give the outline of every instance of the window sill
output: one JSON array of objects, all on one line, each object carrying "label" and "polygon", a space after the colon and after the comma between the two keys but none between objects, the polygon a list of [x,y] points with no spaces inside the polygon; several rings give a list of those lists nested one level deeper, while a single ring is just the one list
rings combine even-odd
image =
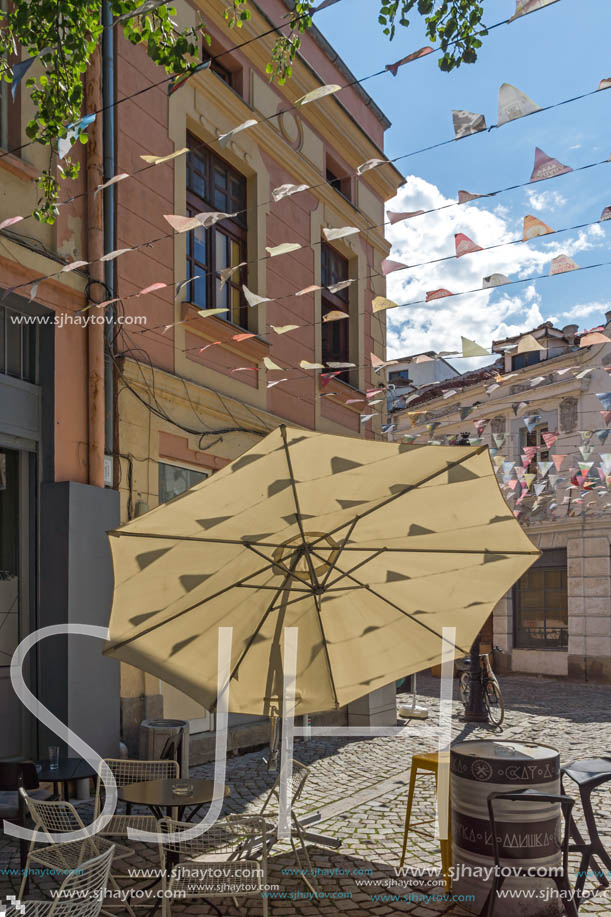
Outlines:
[{"label": "window sill", "polygon": [[216,316],[203,318],[193,313],[198,306],[189,302],[182,302],[182,318],[185,323],[185,327],[192,333],[208,342],[221,341],[221,348],[260,363],[264,356],[269,355],[271,348],[269,342],[258,336],[240,342],[232,341],[232,335],[249,332],[247,330]]},{"label": "window sill", "polygon": [[332,378],[327,385],[323,387],[320,381],[320,375],[319,378],[318,389],[319,395],[333,393],[350,398],[360,396],[363,400],[363,404],[348,404],[336,402],[349,411],[360,414],[364,405],[367,401],[365,393],[347,382],[340,380],[336,377]]},{"label": "window sill", "polygon": [[11,153],[4,153],[0,159],[0,167],[1,169],[14,175],[20,179],[26,181],[35,181],[39,176],[38,170],[34,167],[17,156]]},{"label": "window sill", "polygon": [[568,647],[540,646],[536,647],[532,646],[524,646],[514,645],[514,650],[521,652],[535,652],[568,653]]}]

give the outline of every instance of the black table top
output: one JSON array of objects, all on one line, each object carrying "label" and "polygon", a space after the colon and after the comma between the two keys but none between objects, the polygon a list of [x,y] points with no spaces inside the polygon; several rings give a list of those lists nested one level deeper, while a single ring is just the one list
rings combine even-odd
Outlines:
[{"label": "black table top", "polygon": [[[191,778],[184,780],[173,778],[129,784],[118,789],[119,799],[125,802],[149,806],[180,807],[202,804],[213,800],[214,780],[209,780]],[[173,787],[190,784],[192,788],[190,793],[174,793]],[[225,797],[230,794],[230,788],[225,785],[224,792]]]},{"label": "black table top", "polygon": [[79,758],[60,758],[57,769],[50,769],[48,759],[36,762],[37,775],[39,782],[65,782],[69,780],[76,780],[96,776],[96,770],[86,761]]}]

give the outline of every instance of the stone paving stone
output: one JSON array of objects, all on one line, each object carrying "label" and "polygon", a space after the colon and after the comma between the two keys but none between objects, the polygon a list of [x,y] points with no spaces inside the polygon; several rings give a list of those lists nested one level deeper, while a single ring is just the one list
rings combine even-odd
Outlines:
[{"label": "stone paving stone", "polygon": [[[416,736],[408,738],[317,738],[295,745],[295,757],[311,767],[311,775],[296,809],[302,814],[318,810],[323,820],[311,830],[343,839],[340,851],[309,845],[313,867],[323,872],[317,880],[323,895],[350,894],[349,898],[322,897],[317,903],[307,898],[307,889],[298,876],[282,872],[297,867],[287,843],[275,847],[270,858],[269,882],[297,898],[269,900],[271,917],[307,917],[345,914],[351,917],[384,917],[391,914],[407,914],[411,917],[466,917],[470,913],[462,904],[418,897],[411,900],[373,901],[371,895],[410,894],[406,887],[399,888],[394,869],[400,860],[411,754],[435,750],[435,741]],[[510,676],[501,680],[508,713],[501,731],[461,723],[457,718],[463,707],[455,701],[452,728],[453,741],[469,738],[504,738],[548,744],[560,749],[562,762],[609,752],[606,743],[611,717],[611,687],[575,684],[544,678]],[[259,810],[275,778],[267,773],[259,752],[227,759],[227,779],[232,795],[225,801],[224,812],[254,813]],[[418,777],[412,820],[423,823],[409,837],[406,865],[436,870],[440,868],[440,848],[434,837],[434,781],[426,776]],[[0,840],[0,897],[18,890],[19,877],[7,875],[6,869],[19,869],[17,845],[3,835]],[[151,869],[160,863],[156,847],[136,843],[134,857],[121,865],[122,872],[127,868]],[[595,795],[595,810],[602,837],[611,835],[611,793],[605,787]],[[435,722],[439,707],[437,680],[419,676],[419,695],[430,711],[429,723]],[[231,901],[214,899],[222,915],[260,916],[262,912],[261,901],[241,898],[237,912]],[[611,895],[583,903],[580,914],[607,917],[611,912]],[[172,906],[173,914],[191,917],[215,913],[205,902],[195,901]],[[31,894],[37,896],[54,885],[53,879],[33,879]],[[211,763],[192,769],[193,776],[211,777],[215,768]],[[85,823],[93,817],[90,803],[78,805]],[[122,917],[126,909],[113,908],[112,913]],[[576,788],[567,782],[567,791],[576,796]],[[133,884],[144,885],[151,881],[141,877]],[[137,908],[136,915],[147,915],[149,909]]]}]

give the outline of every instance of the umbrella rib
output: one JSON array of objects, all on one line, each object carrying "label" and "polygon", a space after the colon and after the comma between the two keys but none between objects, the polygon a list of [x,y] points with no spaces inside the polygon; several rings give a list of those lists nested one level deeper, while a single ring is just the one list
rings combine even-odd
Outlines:
[{"label": "umbrella rib", "polygon": [[341,554],[347,543],[358,521],[358,516],[353,519],[353,520],[339,549],[335,557],[329,566],[329,568],[325,576],[322,581],[321,586],[325,588],[331,574],[335,568],[340,558]]},{"label": "umbrella rib", "polygon": [[273,568],[274,564],[268,564],[267,566],[252,573],[238,581],[199,601],[161,621],[152,624],[133,635],[109,646],[102,652],[107,655],[110,650],[117,650],[139,638],[173,621],[196,608],[201,606],[213,600],[236,586],[242,585],[249,580]]},{"label": "umbrella rib", "polygon": [[328,673],[335,700],[335,704],[336,708],[340,707],[330,658],[328,648],[328,643],[323,623],[320,602],[320,596],[314,592],[313,596],[318,618],[328,670]]},{"label": "umbrella rib", "polygon": [[[427,476],[415,484],[408,485],[400,491],[391,495],[376,506],[364,511],[356,516],[353,521],[352,526],[370,514],[386,506],[390,503],[402,496],[422,486],[437,477],[448,472],[453,468],[463,463],[474,456],[480,454],[488,448],[487,446],[480,446],[458,460],[447,464],[445,468],[441,468]],[[331,536],[345,527],[349,523],[345,523],[328,532],[326,536]],[[320,536],[311,543],[313,548],[322,540],[324,536]]]},{"label": "umbrella rib", "polygon": [[[285,590],[293,575],[289,569],[281,585],[276,589],[276,593],[264,613],[256,628],[250,636],[244,648],[230,674],[228,682],[229,684],[237,674],[239,668],[247,653],[268,617],[274,609],[274,604],[281,593]],[[295,600],[288,600],[285,605],[291,604],[294,601],[303,601],[303,598]],[[299,558],[294,556],[292,563],[296,564]]]},{"label": "umbrella rib", "polygon": [[250,542],[244,539],[209,538],[197,536],[185,536],[170,534],[133,532],[120,529],[110,531],[109,530],[108,535],[125,537],[154,538],[168,540],[200,542],[205,543],[230,544],[244,546],[250,546],[254,544],[265,547],[280,548],[285,545],[263,541]]},{"label": "umbrella rib", "polygon": [[[277,589],[277,586],[250,584],[242,583],[244,584],[236,584],[236,588],[249,588],[257,590],[261,589],[273,591]],[[312,590],[308,589],[296,589],[295,587],[291,587],[291,592],[298,592],[305,595],[310,595]]]},{"label": "umbrella rib", "polygon": [[319,586],[318,582],[310,554],[310,549],[306,539],[302,521],[299,501],[296,486],[296,482],[293,470],[292,463],[288,446],[286,431],[286,427],[283,423],[280,427],[287,463],[295,506],[297,523],[303,544],[304,554],[309,568],[312,585],[315,589]]},{"label": "umbrella rib", "polygon": [[462,554],[485,554],[486,552],[494,554],[501,554],[509,556],[539,556],[540,552],[538,549],[531,551],[513,551],[501,549],[493,550],[486,548],[471,549],[427,548],[404,548],[385,546],[378,549],[377,548],[362,546],[345,547],[343,550],[356,552],[371,551],[388,552],[427,553]]},{"label": "umbrella rib", "polygon": [[[379,593],[370,586],[360,581],[349,573],[343,573],[346,576],[359,586],[378,598],[400,613],[419,625],[430,633],[457,649],[466,656],[470,652],[461,648],[456,644],[452,644],[436,631],[421,621],[415,616],[406,611],[396,604]],[[317,557],[316,552],[313,552]]]},{"label": "umbrella rib", "polygon": [[380,549],[368,549],[375,552],[371,556],[360,562],[353,567],[346,573],[345,573],[340,570],[341,575],[339,576],[330,583],[329,589],[346,576],[353,572],[357,569],[363,566],[371,561],[381,554],[385,550],[382,548]]}]

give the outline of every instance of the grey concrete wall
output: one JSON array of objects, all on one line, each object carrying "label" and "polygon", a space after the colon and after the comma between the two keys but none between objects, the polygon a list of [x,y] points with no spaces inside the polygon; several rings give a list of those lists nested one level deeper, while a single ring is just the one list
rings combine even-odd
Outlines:
[{"label": "grey concrete wall", "polygon": [[[43,484],[41,489],[40,574],[39,627],[76,622],[107,627],[113,592],[112,562],[105,532],[119,525],[119,495],[116,491],[70,482]],[[76,733],[101,755],[116,755],[119,749],[120,733],[120,678],[118,662],[102,656],[103,641],[87,636],[56,637],[45,639],[38,648],[38,691],[41,701]],[[39,755],[45,757],[48,744],[60,744],[56,736],[41,725],[39,732]]]}]

